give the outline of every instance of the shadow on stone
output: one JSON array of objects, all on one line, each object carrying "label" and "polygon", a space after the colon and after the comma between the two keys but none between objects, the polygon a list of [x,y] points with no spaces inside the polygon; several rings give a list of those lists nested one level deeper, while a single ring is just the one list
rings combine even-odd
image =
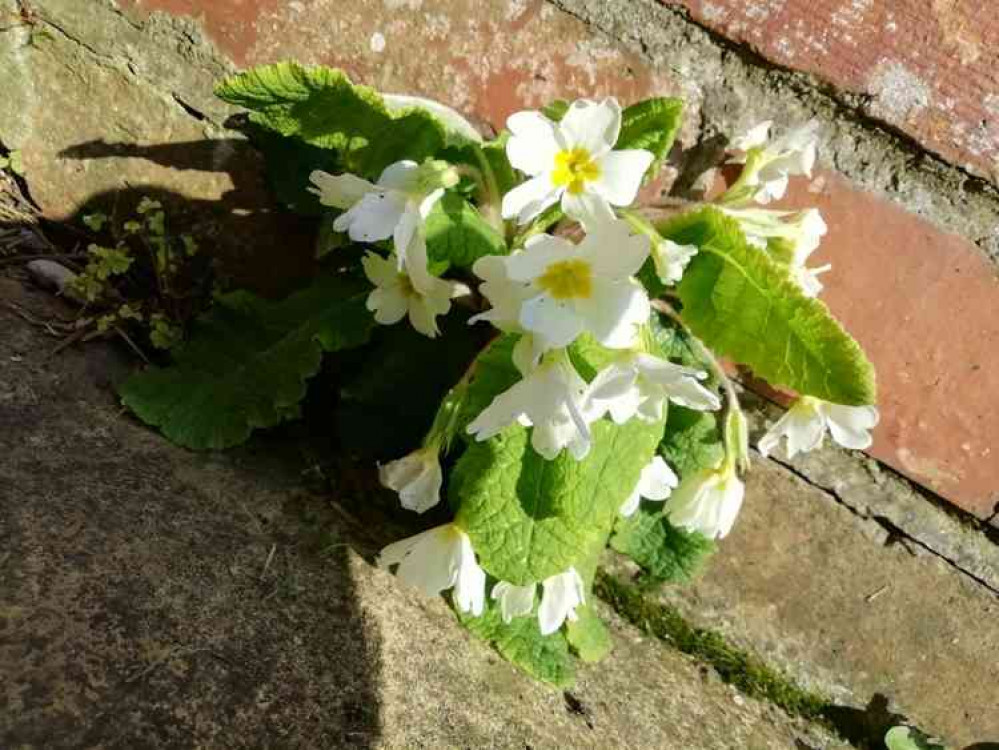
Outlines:
[{"label": "shadow on stone", "polygon": [[884,747],[883,738],[888,731],[895,726],[906,723],[906,717],[889,711],[889,700],[885,695],[875,694],[864,709],[860,709],[846,706],[827,706],[823,713],[824,717],[836,728],[840,735],[856,747],[880,750]]},{"label": "shadow on stone", "polygon": [[219,264],[221,273],[238,287],[251,289],[267,296],[283,296],[316,272],[315,243],[317,220],[277,209],[265,180],[262,156],[246,139],[233,137],[147,145],[99,140],[81,143],[61,151],[59,157],[89,163],[99,160],[127,161],[142,160],[192,175],[213,173],[224,175],[227,188],[214,199],[194,198],[153,185],[131,186],[90,196],[81,212],[100,210],[113,216],[127,218],[143,197],[158,200],[167,208],[170,219],[212,251]]},{"label": "shadow on stone", "polygon": [[[379,709],[380,638],[358,606],[344,524],[327,500],[305,487],[303,454],[275,451],[264,441],[224,454],[192,454],[122,417],[110,387],[132,368],[110,344],[94,343],[47,358],[53,339],[0,305],[0,574],[0,672],[3,676],[0,747],[101,748],[128,750],[151,748],[371,748],[381,733]],[[59,302],[7,275],[0,278],[0,297],[39,318],[56,314]]]}]

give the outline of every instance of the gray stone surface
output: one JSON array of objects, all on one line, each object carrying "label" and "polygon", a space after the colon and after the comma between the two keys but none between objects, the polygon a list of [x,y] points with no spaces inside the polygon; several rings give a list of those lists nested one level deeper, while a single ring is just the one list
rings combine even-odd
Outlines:
[{"label": "gray stone surface", "polygon": [[45,750],[64,748],[392,748],[684,748],[833,748],[835,741],[765,705],[745,699],[690,660],[612,621],[615,651],[605,665],[585,668],[573,693],[581,709],[572,713],[562,693],[531,681],[461,629],[441,600],[426,601],[350,549],[356,546],[368,555],[383,541],[402,532],[390,522],[366,520],[363,529],[349,521],[353,512],[366,513],[369,497],[344,511],[333,499],[306,488],[302,472],[309,464],[290,438],[257,441],[245,449],[222,454],[194,454],[174,447],[122,414],[108,386],[131,366],[109,345],[96,343],[45,358],[55,340],[11,311],[11,305],[37,319],[63,313],[47,295],[0,276],[0,575],[0,747]]},{"label": "gray stone surface", "polygon": [[[827,439],[821,448],[788,460],[782,450],[776,452],[773,458],[816,486],[830,493],[840,502],[862,517],[875,520],[884,527],[897,531],[915,543],[938,555],[999,595],[999,547],[982,523],[958,511],[943,500],[930,500],[928,491],[918,489],[909,481],[862,453],[842,449]],[[755,443],[783,412],[779,407],[750,392],[744,391],[742,397],[750,422],[751,439]]]},{"label": "gray stone surface", "polygon": [[594,28],[641,52],[653,65],[677,72],[697,90],[702,121],[701,138],[706,148],[719,134],[731,134],[770,118],[783,127],[817,117],[821,126],[820,157],[858,185],[889,198],[917,214],[976,243],[994,261],[999,261],[995,251],[999,236],[999,191],[984,181],[969,178],[966,172],[912,148],[909,144],[863,116],[861,103],[822,89],[807,75],[747,63],[743,56],[717,43],[707,32],[683,17],[681,12],[655,0],[551,0],[555,5],[589,23]]},{"label": "gray stone surface", "polygon": [[[105,0],[39,0],[31,3],[35,25],[15,25],[0,36],[0,68],[3,72],[4,96],[0,97],[0,144],[21,151],[31,195],[47,217],[60,221],[97,208],[126,217],[143,196],[163,201],[173,217],[222,259],[225,272],[239,283],[272,293],[286,292],[313,267],[313,230],[298,218],[274,212],[258,153],[237,133],[226,129],[222,123],[234,111],[212,95],[214,83],[234,68],[205,39],[194,22],[158,15],[139,27]],[[0,0],[0,17],[16,18],[17,0]],[[272,258],[279,249],[283,261],[277,269]]]},{"label": "gray stone surface", "polygon": [[862,519],[824,493],[770,461],[758,457],[748,478],[745,504],[732,534],[724,540],[703,575],[688,587],[668,587],[660,595],[696,625],[717,630],[734,643],[760,656],[805,686],[823,692],[839,704],[863,707],[878,693],[887,696],[896,710],[960,747],[969,742],[999,741],[999,714],[995,713],[999,667],[999,601],[992,592],[918,546],[895,542],[876,522]]}]

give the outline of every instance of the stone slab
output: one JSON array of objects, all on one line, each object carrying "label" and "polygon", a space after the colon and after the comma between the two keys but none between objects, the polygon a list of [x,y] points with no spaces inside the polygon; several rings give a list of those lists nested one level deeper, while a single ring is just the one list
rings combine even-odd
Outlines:
[{"label": "stone slab", "polygon": [[888,697],[895,709],[920,726],[940,735],[956,746],[999,739],[999,717],[995,710],[999,668],[995,655],[999,649],[999,597],[933,555],[892,539],[876,522],[866,520],[772,462],[756,457],[748,479],[745,505],[731,535],[721,542],[719,552],[692,586],[665,589],[660,596],[698,626],[712,628],[810,688],[824,692],[838,702],[863,708],[878,694]]},{"label": "stone slab", "polygon": [[563,693],[533,682],[459,627],[442,601],[424,599],[349,549],[354,542],[369,556],[378,535],[396,537],[400,530],[386,518],[358,532],[332,499],[308,490],[302,477],[307,461],[286,435],[223,454],[194,454],[174,447],[122,414],[108,386],[131,368],[119,352],[100,342],[45,358],[54,340],[9,310],[9,302],[38,319],[64,313],[46,296],[0,276],[0,575],[0,746],[22,750],[92,747],[127,750],[186,748],[351,748],[407,750],[455,747],[508,749],[607,748],[834,748],[837,742],[763,704],[744,699],[688,659],[613,622],[615,653],[603,667],[584,669],[570,705]]}]

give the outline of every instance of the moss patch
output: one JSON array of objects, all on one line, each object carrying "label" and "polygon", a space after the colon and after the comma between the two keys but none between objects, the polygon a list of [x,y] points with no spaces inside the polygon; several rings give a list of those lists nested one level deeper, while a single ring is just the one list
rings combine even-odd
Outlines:
[{"label": "moss patch", "polygon": [[643,632],[666,642],[680,651],[712,666],[724,681],[734,686],[747,696],[767,701],[791,715],[819,723],[836,732],[836,728],[827,718],[827,711],[834,704],[824,696],[805,690],[784,675],[743,650],[733,647],[718,633],[693,627],[674,609],[666,605],[646,599],[638,588],[623,582],[603,571],[598,571],[594,584],[594,592],[619,614]]}]

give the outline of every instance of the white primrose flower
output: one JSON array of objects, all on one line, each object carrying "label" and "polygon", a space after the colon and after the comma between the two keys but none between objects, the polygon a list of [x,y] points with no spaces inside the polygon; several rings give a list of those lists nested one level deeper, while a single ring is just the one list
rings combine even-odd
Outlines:
[{"label": "white primrose flower", "polygon": [[526,224],[551,205],[559,201],[565,214],[588,225],[593,222],[613,218],[609,204],[625,207],[634,201],[644,175],[654,158],[651,152],[639,149],[612,151],[621,130],[621,107],[615,99],[607,98],[600,102],[577,100],[571,105],[561,121],[555,122],[536,111],[517,112],[506,121],[511,135],[505,148],[511,165],[532,178],[508,192],[502,200],[502,217],[516,218],[519,224]]},{"label": "white primrose flower", "polygon": [[525,377],[506,391],[496,396],[492,401],[466,428],[479,442],[491,438],[516,421],[525,426],[532,427],[531,443],[535,451],[548,460],[552,460],[566,447],[577,461],[586,456],[591,446],[591,433],[583,411],[586,383],[577,373],[562,349],[547,354],[538,366],[526,373]]},{"label": "white primrose flower", "polygon": [[827,232],[828,228],[818,209],[809,209],[798,212],[790,212],[761,209],[736,209],[721,207],[722,211],[738,221],[749,243],[766,251],[770,239],[782,240],[788,244],[786,261],[793,280],[808,297],[815,297],[824,288],[817,276],[831,269],[831,264],[810,268],[805,265],[811,254],[819,247],[822,238]]},{"label": "white primrose flower", "polygon": [[654,501],[662,501],[667,499],[673,490],[678,484],[678,479],[676,475],[663,458],[657,455],[652,460],[642,471],[637,485],[621,507],[619,512],[623,517],[628,517],[634,514],[638,509],[642,498]]},{"label": "white primrose flower", "polygon": [[827,428],[836,443],[849,449],[865,449],[873,443],[870,432],[879,422],[879,413],[875,406],[848,406],[835,404],[812,397],[805,396],[798,399],[786,413],[771,427],[758,443],[759,451],[766,457],[777,446],[783,436],[787,438],[787,458],[792,458],[798,453],[814,450],[822,444]]},{"label": "white primrose flower", "polygon": [[501,617],[505,623],[511,622],[512,618],[529,615],[533,609],[535,598],[536,583],[520,586],[502,580],[494,585],[491,594],[491,598],[498,601],[500,606]]},{"label": "white primrose flower", "polygon": [[540,233],[527,241],[526,250],[505,257],[508,278],[528,287],[517,318],[522,328],[541,337],[550,347],[565,347],[584,331],[588,331],[602,344],[610,348],[627,348],[634,343],[638,327],[648,321],[650,305],[645,288],[631,276],[641,268],[649,252],[649,239],[645,235],[632,234],[626,222],[614,220],[587,235],[578,246],[563,238]]},{"label": "white primrose flower", "polygon": [[662,283],[668,285],[673,285],[679,282],[687,266],[698,250],[697,245],[682,245],[665,238],[652,239],[651,252],[657,276]]},{"label": "white primrose flower", "polygon": [[320,202],[324,205],[347,210],[334,221],[333,227],[335,231],[348,233],[349,237],[356,242],[376,242],[392,237],[398,265],[402,269],[411,244],[429,213],[448,187],[456,185],[459,178],[455,169],[443,161],[430,160],[421,165],[413,161],[403,160],[390,165],[384,169],[375,185],[353,174],[332,175],[321,171],[313,171],[309,179],[316,187],[309,190],[319,195]]},{"label": "white primrose flower", "polygon": [[654,422],[662,419],[667,400],[684,407],[701,411],[718,410],[721,406],[720,397],[697,382],[707,378],[706,372],[676,364],[643,352],[630,352],[602,369],[589,385],[586,397],[586,416],[591,423],[608,412],[615,423],[623,424],[634,416],[643,421]]},{"label": "white primrose flower", "polygon": [[543,591],[538,611],[538,617],[541,635],[548,635],[557,631],[567,619],[574,622],[577,618],[575,609],[585,603],[585,584],[575,568],[569,567],[566,571],[548,578],[541,582]]},{"label": "white primrose flower", "polygon": [[379,478],[382,485],[397,492],[403,507],[421,514],[439,503],[442,484],[442,472],[439,459],[439,447],[435,444],[415,451],[401,458],[379,467]]},{"label": "white primrose flower", "polygon": [[782,198],[787,191],[789,176],[802,175],[811,176],[817,153],[818,123],[813,120],[768,143],[769,134],[772,123],[768,121],[759,124],[731,142],[732,149],[739,152],[730,162],[745,165],[738,181],[727,194],[735,197],[738,204],[744,204],[753,201],[763,204]]},{"label": "white primrose flower", "polygon": [[455,524],[445,524],[389,545],[382,550],[377,561],[379,567],[387,568],[398,564],[397,576],[405,582],[417,588],[427,596],[432,597],[447,589],[454,588],[453,599],[459,610],[478,616],[482,613],[484,605],[486,575],[478,564],[468,535]]},{"label": "white primrose flower", "polygon": [[425,242],[420,229],[415,235],[409,247],[409,260],[404,267],[373,252],[368,252],[362,260],[362,266],[367,277],[376,287],[367,298],[366,305],[378,323],[388,325],[395,324],[408,314],[410,322],[417,331],[431,338],[439,334],[436,317],[447,313],[450,308],[452,298],[469,293],[466,286],[436,278],[428,272]]},{"label": "white primrose flower", "polygon": [[726,461],[721,467],[711,470],[703,470],[684,480],[672,494],[663,509],[672,525],[693,532],[698,532],[710,539],[722,538],[729,533],[741,508],[745,487],[736,474],[734,464]]}]

